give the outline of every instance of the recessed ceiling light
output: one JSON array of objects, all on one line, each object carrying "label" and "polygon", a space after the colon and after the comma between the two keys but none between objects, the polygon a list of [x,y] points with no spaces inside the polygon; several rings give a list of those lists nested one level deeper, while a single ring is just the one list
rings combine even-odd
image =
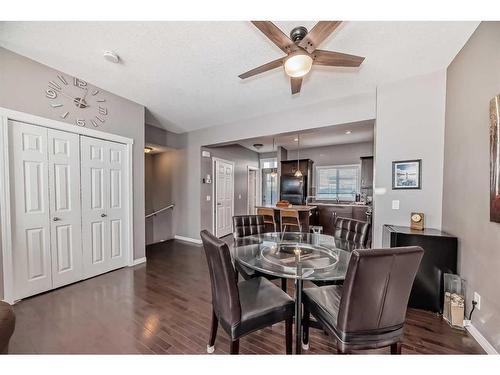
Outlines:
[{"label": "recessed ceiling light", "polygon": [[344,134],[348,135],[352,133],[352,131],[348,130],[344,132],[346,133]]},{"label": "recessed ceiling light", "polygon": [[106,60],[114,63],[118,63],[120,59],[118,55],[114,52],[110,51],[105,51],[103,55],[103,56]]},{"label": "recessed ceiling light", "polygon": [[298,142],[298,138],[294,138],[294,141],[297,142]]},{"label": "recessed ceiling light", "polygon": [[257,149],[258,150],[262,148],[263,146],[263,144],[261,143],[256,143],[252,145],[254,146],[253,147]]}]

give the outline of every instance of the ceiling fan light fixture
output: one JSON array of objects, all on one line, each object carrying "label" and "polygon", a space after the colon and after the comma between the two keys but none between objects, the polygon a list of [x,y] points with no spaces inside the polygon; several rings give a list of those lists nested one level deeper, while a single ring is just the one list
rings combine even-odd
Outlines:
[{"label": "ceiling fan light fixture", "polygon": [[313,60],[309,54],[305,53],[298,53],[294,54],[287,58],[284,64],[284,68],[287,75],[291,77],[296,78],[302,77],[309,73],[313,64]]}]

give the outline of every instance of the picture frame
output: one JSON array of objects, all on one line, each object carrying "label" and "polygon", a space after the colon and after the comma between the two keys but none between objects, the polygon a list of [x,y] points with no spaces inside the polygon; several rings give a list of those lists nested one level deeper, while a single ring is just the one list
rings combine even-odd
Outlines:
[{"label": "picture frame", "polygon": [[408,190],[421,189],[422,181],[422,159],[413,159],[415,160],[410,160],[392,161],[392,190]]},{"label": "picture frame", "polygon": [[491,99],[490,104],[490,221],[493,222],[500,223],[500,151],[499,153],[500,145],[500,94]]}]

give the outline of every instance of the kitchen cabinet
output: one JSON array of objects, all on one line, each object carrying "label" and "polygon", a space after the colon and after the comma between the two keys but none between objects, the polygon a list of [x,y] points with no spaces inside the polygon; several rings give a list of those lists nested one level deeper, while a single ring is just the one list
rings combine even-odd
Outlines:
[{"label": "kitchen cabinet", "polygon": [[361,157],[361,189],[372,189],[373,185],[373,156],[370,156],[366,157]]},{"label": "kitchen cabinet", "polygon": [[314,213],[315,217],[313,221],[315,225],[319,225],[323,227],[323,233],[330,235],[332,235],[334,231],[334,226],[333,217],[335,213],[338,217],[351,218],[363,221],[370,221],[370,217],[366,214],[370,207],[364,205],[360,206],[351,205],[316,203],[312,203],[317,207]]}]

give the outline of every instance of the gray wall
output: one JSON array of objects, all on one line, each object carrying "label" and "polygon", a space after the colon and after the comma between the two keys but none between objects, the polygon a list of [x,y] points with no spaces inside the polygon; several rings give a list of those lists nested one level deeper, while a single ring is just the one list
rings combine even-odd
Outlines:
[{"label": "gray wall", "polygon": [[[214,178],[212,168],[212,158],[214,157],[234,162],[235,163],[234,174],[234,215],[240,215],[247,214],[248,185],[247,174],[247,166],[259,167],[259,154],[240,145],[231,145],[220,147],[202,147],[200,152],[201,163],[201,174],[202,178],[208,174],[212,175],[212,184],[201,184],[200,200],[201,216],[201,230],[206,229],[212,231],[213,222],[212,218],[214,198],[212,192]],[[203,149],[212,153],[210,158],[201,156]],[[207,201],[207,196],[211,196],[210,201]]]},{"label": "gray wall", "polygon": [[[382,224],[409,225],[411,212],[424,212],[426,227],[440,229],[442,216],[443,155],[446,77],[446,71],[436,72],[381,86],[378,89],[374,160],[375,167],[374,214],[374,246],[381,246]],[[392,190],[392,161],[422,158],[422,190]],[[392,200],[400,200],[400,210],[392,210]]]},{"label": "gray wall", "polygon": [[[58,71],[0,47],[0,107],[14,110],[60,121],[65,121],[74,124],[74,119],[68,116],[66,120],[61,119],[58,112],[51,108],[49,101],[45,96],[45,91],[48,81],[55,78]],[[144,137],[144,107],[136,103],[110,93],[105,93],[109,112],[109,120],[98,130],[127,137],[134,139],[133,152],[134,208],[134,258],[142,258],[145,253],[144,208],[144,161],[143,157]]]},{"label": "gray wall", "polygon": [[[308,148],[300,150],[300,159],[310,159],[314,161],[313,166],[347,165],[352,164],[360,164],[360,157],[365,156],[373,156],[373,142],[364,142],[360,143],[344,144],[320,147]],[[297,152],[293,150],[287,152],[287,160],[296,160],[297,156]]]},{"label": "gray wall", "polygon": [[158,146],[164,151],[157,154],[148,154],[145,158],[145,193],[146,213],[150,213],[174,202],[175,206],[172,210],[165,211],[151,218],[146,219],[146,244],[150,244],[173,238],[177,232],[177,228],[179,212],[179,198],[185,188],[178,182],[180,181],[179,174],[184,172],[179,166],[183,163],[182,158],[184,153],[181,148],[185,145],[186,135],[174,133],[146,124],[145,131],[145,135],[146,143],[151,145]]},{"label": "gray wall", "polygon": [[500,301],[499,297],[500,275],[500,223],[489,222],[489,100],[500,93],[500,22],[483,22],[448,68],[447,75],[447,87],[444,166],[443,209],[442,229],[459,237],[459,260],[460,275],[467,280],[467,306],[469,311],[474,290],[481,295],[481,310],[473,313],[472,323],[495,348],[500,352]]},{"label": "gray wall", "polygon": [[[175,172],[177,168],[177,158],[178,152],[174,149],[160,153],[146,156],[146,178],[145,182],[146,190],[146,213],[148,214],[175,202],[175,197],[176,192],[174,184],[175,178]],[[172,209],[164,211],[153,217],[146,219],[146,245],[147,245],[173,238],[175,234],[174,229],[174,218],[176,207]]]}]

